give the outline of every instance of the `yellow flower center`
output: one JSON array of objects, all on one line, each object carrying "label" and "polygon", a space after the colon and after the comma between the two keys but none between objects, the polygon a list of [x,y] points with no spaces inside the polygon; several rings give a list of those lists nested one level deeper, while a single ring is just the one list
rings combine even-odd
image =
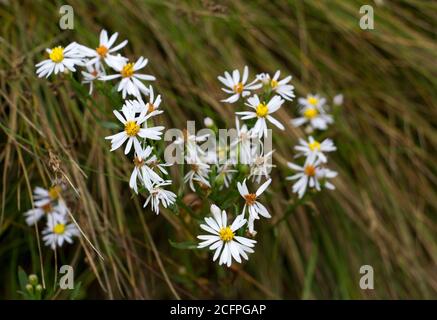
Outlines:
[{"label": "yellow flower center", "polygon": [[58,185],[55,186],[50,188],[48,192],[49,193],[49,197],[53,200],[55,200],[59,198],[61,191],[61,187]]},{"label": "yellow flower center", "polygon": [[121,74],[123,78],[130,77],[134,74],[134,69],[133,71],[134,65],[133,63],[126,63],[128,64],[124,65],[121,71]]},{"label": "yellow flower center", "polygon": [[234,90],[235,92],[240,94],[242,93],[244,89],[244,85],[240,82],[238,84],[234,85]]},{"label": "yellow flower center", "polygon": [[313,97],[309,97],[307,100],[310,105],[315,106],[318,104],[319,100],[318,98]]},{"label": "yellow flower center", "polygon": [[41,207],[41,208],[46,214],[52,212],[52,206],[50,202],[46,204]]},{"label": "yellow flower center", "polygon": [[320,150],[320,143],[318,141],[314,140],[314,141],[308,144],[309,147],[311,151]]},{"label": "yellow flower center", "polygon": [[65,230],[65,224],[60,223],[56,224],[53,228],[53,232],[58,235],[60,235],[64,234]]},{"label": "yellow flower center", "polygon": [[143,166],[144,164],[144,159],[142,159],[138,157],[134,157],[134,160],[133,161],[135,166],[138,167],[138,168]]},{"label": "yellow flower center", "polygon": [[246,194],[244,197],[245,201],[246,199],[246,204],[250,206],[254,204],[256,200],[257,197],[256,194]]},{"label": "yellow flower center", "polygon": [[59,46],[52,49],[49,55],[49,57],[52,61],[56,63],[60,63],[64,58],[64,53],[63,55],[64,49],[64,48],[60,46]]},{"label": "yellow flower center", "polygon": [[312,165],[307,165],[304,170],[305,175],[310,176],[315,176],[316,170],[316,168]]},{"label": "yellow flower center", "polygon": [[108,52],[108,48],[102,45],[100,45],[100,46],[96,48],[96,52],[102,57],[105,58]]},{"label": "yellow flower center", "polygon": [[125,125],[125,131],[127,135],[132,137],[137,135],[140,130],[140,126],[134,121],[127,121]]},{"label": "yellow flower center", "polygon": [[256,108],[256,113],[258,117],[265,117],[268,113],[269,110],[268,109],[267,105],[264,103],[260,103]]},{"label": "yellow flower center", "polygon": [[311,119],[317,116],[318,114],[318,110],[314,108],[307,108],[303,113],[304,117],[309,118],[307,119]]},{"label": "yellow flower center", "polygon": [[270,83],[270,84],[273,89],[277,87],[278,85],[278,81],[274,80],[273,78]]},{"label": "yellow flower center", "polygon": [[220,229],[219,234],[221,240],[225,242],[227,242],[231,241],[234,237],[234,233],[228,225],[227,227],[223,228]]}]

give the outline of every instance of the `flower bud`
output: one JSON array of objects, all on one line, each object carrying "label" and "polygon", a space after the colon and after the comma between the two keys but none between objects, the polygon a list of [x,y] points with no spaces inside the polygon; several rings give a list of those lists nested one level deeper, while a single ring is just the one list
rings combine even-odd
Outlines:
[{"label": "flower bud", "polygon": [[205,117],[207,118],[204,118],[204,125],[209,128],[213,126],[214,125],[214,121],[209,117]]},{"label": "flower bud", "polygon": [[28,276],[28,280],[31,285],[34,286],[38,284],[38,276],[34,274],[32,274]]},{"label": "flower bud", "polygon": [[38,292],[42,292],[43,288],[42,285],[38,284],[35,288],[36,291]]},{"label": "flower bud", "polygon": [[29,293],[33,293],[34,288],[31,284],[27,284],[25,288],[26,288],[26,289]]}]

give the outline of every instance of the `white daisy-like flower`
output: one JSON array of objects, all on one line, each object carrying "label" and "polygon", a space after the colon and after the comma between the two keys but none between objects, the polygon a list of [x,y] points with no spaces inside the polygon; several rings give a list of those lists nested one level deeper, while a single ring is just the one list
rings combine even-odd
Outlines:
[{"label": "white daisy-like flower", "polygon": [[226,71],[223,76],[218,76],[219,81],[223,83],[227,88],[222,88],[223,91],[231,95],[228,99],[221,100],[222,102],[233,103],[239,100],[240,96],[245,97],[249,95],[251,90],[256,90],[262,87],[262,83],[258,83],[258,79],[256,79],[247,85],[246,83],[248,79],[249,72],[247,66],[245,66],[243,72],[241,79],[240,78],[240,74],[239,70],[233,70],[232,75]]},{"label": "white daisy-like flower", "polygon": [[294,175],[286,178],[289,180],[297,180],[292,187],[292,192],[297,193],[299,198],[303,197],[308,187],[310,188],[314,188],[318,191],[321,191],[321,186],[320,181],[323,180],[323,186],[329,189],[335,189],[334,185],[330,183],[327,179],[333,178],[337,176],[337,172],[324,168],[320,166],[322,162],[319,158],[318,160],[307,158],[304,166],[300,166],[293,163],[288,162],[288,167],[293,170],[299,172]]},{"label": "white daisy-like flower", "polygon": [[197,238],[203,241],[199,243],[198,248],[202,248],[209,247],[210,250],[215,250],[213,261],[216,261],[220,255],[219,265],[226,265],[230,267],[233,259],[239,263],[242,262],[241,256],[248,261],[248,257],[247,253],[254,253],[253,247],[257,241],[236,235],[237,231],[246,224],[246,219],[240,215],[235,218],[231,225],[227,225],[227,215],[224,210],[221,212],[220,208],[215,205],[211,205],[211,212],[214,218],[206,217],[205,220],[206,224],[201,224],[200,227],[212,235],[199,235]]},{"label": "white daisy-like flower", "polygon": [[314,94],[309,94],[305,97],[302,97],[298,99],[298,103],[303,107],[314,108],[318,109],[320,111],[324,111],[324,107],[326,103],[326,98],[322,97],[321,96],[317,94],[313,95]]},{"label": "white daisy-like flower", "polygon": [[58,247],[63,247],[64,242],[73,243],[72,237],[79,236],[79,231],[75,224],[71,223],[68,223],[66,218],[64,217],[60,219],[55,219],[51,216],[49,216],[47,222],[47,227],[42,231],[43,237],[44,242],[45,240],[45,245],[50,246],[54,251]]},{"label": "white daisy-like flower", "polygon": [[156,96],[156,99],[155,97],[154,90],[152,86],[149,86],[148,90],[149,92],[149,98],[147,103],[146,103],[140,98],[136,100],[126,100],[126,104],[130,104],[130,106],[134,109],[136,113],[140,113],[144,111],[149,112],[147,113],[156,112],[160,112],[156,114],[159,114],[163,112],[162,110],[158,110],[160,105],[162,101],[161,95]]},{"label": "white daisy-like flower", "polygon": [[108,37],[107,31],[103,29],[100,34],[99,41],[99,45],[96,49],[92,49],[82,45],[78,48],[83,52],[83,55],[90,58],[86,65],[95,65],[100,69],[102,59],[108,66],[113,67],[117,65],[124,64],[128,59],[119,55],[114,55],[114,53],[123,48],[129,42],[126,40],[122,41],[122,42],[115,46],[113,46],[118,36],[118,32],[114,33],[111,37]]},{"label": "white daisy-like flower", "polygon": [[294,93],[294,86],[288,83],[292,80],[292,75],[288,76],[281,80],[279,80],[280,74],[280,70],[277,70],[274,75],[272,79],[268,73],[257,74],[257,78],[265,85],[263,86],[268,86],[271,90],[275,92],[282,97],[287,100],[292,101],[295,96]]},{"label": "white daisy-like flower", "polygon": [[253,128],[253,132],[258,134],[260,138],[268,135],[267,130],[267,121],[271,122],[274,125],[281,130],[285,129],[283,125],[277,120],[270,115],[278,110],[282,105],[285,101],[279,96],[274,96],[268,103],[260,101],[259,97],[255,93],[255,95],[247,99],[246,105],[255,110],[251,111],[236,112],[237,115],[240,115],[242,120],[257,118],[257,120]]},{"label": "white daisy-like flower", "polygon": [[90,96],[92,94],[94,85],[94,81],[98,80],[100,77],[105,75],[105,73],[104,69],[100,68],[96,65],[92,65],[86,64],[87,71],[81,71],[81,72],[83,76],[82,84],[89,84],[90,87],[89,92]]},{"label": "white daisy-like flower", "polygon": [[162,182],[165,180],[157,174],[148,164],[152,159],[156,161],[156,156],[151,155],[153,148],[148,145],[145,149],[141,149],[140,153],[136,152],[133,162],[134,162],[134,168],[131,175],[129,182],[129,186],[138,194],[137,180],[143,183],[148,190],[150,190],[153,184]]},{"label": "white daisy-like flower", "polygon": [[35,207],[42,207],[44,206],[60,199],[62,191],[63,191],[63,186],[58,184],[48,189],[48,190],[40,187],[36,187],[33,192],[34,204]]},{"label": "white daisy-like flower", "polygon": [[250,232],[253,233],[254,231],[254,220],[259,219],[259,215],[260,215],[266,218],[272,218],[265,206],[260,203],[257,199],[267,188],[271,184],[271,179],[268,180],[261,185],[255,193],[249,193],[246,183],[246,179],[244,179],[242,183],[238,182],[237,187],[240,194],[245,200],[245,204],[241,215],[244,216],[247,208],[248,210],[248,227]]},{"label": "white daisy-like flower", "polygon": [[303,116],[291,120],[291,124],[296,127],[298,127],[306,123],[310,125],[312,129],[326,130],[329,124],[333,123],[333,119],[331,115],[327,114],[324,110],[322,110],[317,107],[309,106],[301,108],[300,113]]},{"label": "white daisy-like flower", "polygon": [[206,187],[211,188],[209,181],[210,166],[206,163],[201,160],[202,159],[197,157],[191,159],[187,157],[187,162],[190,168],[190,170],[185,174],[184,179],[184,183],[188,183],[192,191],[195,192],[196,190],[194,186],[194,182],[199,183],[201,187]]},{"label": "white daisy-like flower", "polygon": [[269,180],[271,170],[276,166],[272,162],[272,157],[274,150],[272,150],[265,154],[259,154],[255,152],[253,153],[250,164],[250,171],[249,178],[252,178],[252,180],[259,184],[263,177]]},{"label": "white daisy-like flower", "polygon": [[50,202],[47,203],[40,207],[29,210],[25,212],[26,222],[29,226],[33,225],[39,221],[44,215],[51,216],[56,220],[59,220],[66,216],[66,207],[64,201],[59,201],[59,205],[54,205]]},{"label": "white daisy-like flower", "polygon": [[44,77],[48,78],[52,73],[56,74],[68,70],[76,72],[75,65],[83,65],[83,56],[79,49],[79,45],[77,43],[73,42],[66,47],[58,46],[51,49],[45,49],[49,55],[49,59],[44,60],[35,65],[37,74],[40,78]]},{"label": "white daisy-like flower", "polygon": [[328,138],[320,142],[316,140],[310,135],[308,141],[299,138],[299,144],[293,148],[300,151],[296,156],[297,157],[305,156],[311,161],[315,159],[319,159],[326,164],[327,158],[324,153],[329,152],[335,151],[336,148],[332,140]]},{"label": "white daisy-like flower", "polygon": [[153,211],[158,215],[160,211],[160,203],[166,208],[175,203],[176,199],[176,194],[170,191],[164,189],[163,187],[171,184],[172,183],[171,179],[166,181],[160,182],[153,185],[150,190],[149,189],[150,194],[146,200],[144,207],[145,207],[150,203]]},{"label": "white daisy-like flower", "polygon": [[140,154],[142,150],[140,142],[138,138],[157,140],[161,140],[162,130],[166,127],[162,126],[159,126],[147,128],[141,128],[141,124],[151,117],[157,114],[154,112],[150,113],[142,112],[137,118],[135,115],[135,111],[131,108],[127,106],[123,106],[121,113],[116,110],[112,111],[117,118],[124,126],[124,130],[114,135],[105,137],[105,139],[111,140],[111,151],[118,149],[126,140],[125,154],[129,153],[133,144],[136,152]]},{"label": "white daisy-like flower", "polygon": [[112,68],[120,73],[116,74],[103,76],[99,79],[105,81],[106,81],[122,77],[122,79],[119,83],[117,91],[121,92],[124,100],[128,94],[140,98],[142,93],[148,96],[149,92],[148,88],[139,80],[152,81],[156,79],[154,76],[146,74],[140,74],[136,72],[144,67],[148,64],[148,59],[143,59],[145,58],[141,57],[134,63],[130,62],[120,63],[116,63]]}]

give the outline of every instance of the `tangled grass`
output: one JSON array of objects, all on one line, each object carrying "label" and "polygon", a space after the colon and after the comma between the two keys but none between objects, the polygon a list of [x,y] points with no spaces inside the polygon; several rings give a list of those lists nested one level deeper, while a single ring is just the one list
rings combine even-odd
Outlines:
[{"label": "tangled grass", "polygon": [[[74,298],[262,298],[359,299],[437,298],[437,273],[436,210],[437,206],[436,145],[437,46],[435,42],[436,3],[431,1],[387,1],[375,7],[375,29],[366,31],[359,29],[359,8],[365,1],[166,1],[68,1],[75,13],[75,30],[63,31],[58,28],[60,1],[2,1],[0,8],[0,164],[1,171],[0,220],[0,298],[19,298],[18,268],[44,277],[48,298],[72,298],[69,292],[51,288],[60,264],[74,266],[76,283],[80,283]],[[234,121],[232,106],[224,106],[218,101],[223,97],[217,77],[222,71],[249,65],[253,70],[273,72],[278,69],[292,75],[298,96],[319,91],[331,96],[340,91],[345,95],[345,104],[331,132],[338,149],[329,162],[339,174],[335,181],[337,191],[323,194],[296,210],[290,184],[283,179],[290,173],[285,163],[293,157],[292,144],[304,133],[288,124],[295,113],[295,103],[279,110],[277,118],[288,127],[274,136],[275,162],[271,191],[264,199],[274,217],[262,226],[262,241],[248,263],[227,269],[211,264],[206,252],[177,248],[187,240],[195,241],[198,230],[196,213],[204,204],[194,193],[183,197],[184,209],[177,215],[166,209],[158,217],[142,207],[143,198],[133,197],[127,181],[131,170],[130,163],[121,160],[120,152],[110,153],[103,137],[110,134],[113,104],[110,96],[80,94],[80,88],[59,76],[51,83],[36,78],[34,64],[40,60],[44,49],[73,39],[85,44],[94,44],[102,27],[130,40],[126,50],[128,56],[144,55],[150,59],[150,71],[159,79],[155,84],[164,97],[165,115],[161,119],[168,128],[184,128],[188,119],[201,124],[204,116],[210,116],[222,127],[231,127]],[[39,250],[35,230],[24,223],[23,212],[31,206],[33,186],[49,186],[54,178],[66,181],[75,206],[72,211],[84,231],[105,260],[101,260],[85,239],[65,249],[55,258],[52,251],[44,247]],[[375,290],[361,290],[359,284],[361,265],[372,265],[375,273]],[[172,177],[181,185],[179,169],[173,166]]]}]

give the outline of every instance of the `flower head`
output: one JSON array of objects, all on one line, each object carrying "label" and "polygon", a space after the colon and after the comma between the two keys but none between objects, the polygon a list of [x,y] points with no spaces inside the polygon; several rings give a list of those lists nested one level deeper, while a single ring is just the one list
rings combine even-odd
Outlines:
[{"label": "flower head", "polygon": [[271,216],[265,206],[263,205],[257,200],[260,195],[267,189],[271,182],[271,179],[267,180],[266,182],[261,185],[255,193],[249,193],[246,183],[246,178],[242,183],[238,182],[237,185],[238,190],[241,196],[245,200],[245,204],[241,215],[244,216],[247,208],[248,210],[248,224],[249,230],[252,234],[254,231],[254,220],[259,219],[259,215],[260,215],[266,218],[270,218]]},{"label": "flower head", "polygon": [[37,69],[36,72],[39,78],[45,77],[48,78],[52,73],[56,74],[68,70],[75,72],[75,65],[83,65],[83,56],[79,49],[79,45],[77,43],[73,42],[66,47],[58,46],[51,49],[46,49],[49,56],[49,58],[35,65]]},{"label": "flower head", "polygon": [[156,79],[154,76],[146,74],[140,74],[136,72],[138,71],[146,66],[149,60],[142,57],[140,57],[135,63],[131,62],[124,61],[121,63],[116,63],[111,67],[118,72],[117,74],[102,76],[100,80],[106,81],[118,78],[122,78],[118,86],[117,90],[122,92],[124,100],[128,94],[140,98],[142,93],[146,95],[150,94],[149,93],[149,89],[139,80],[152,81]]},{"label": "flower head", "polygon": [[150,193],[144,205],[145,208],[150,202],[153,211],[159,215],[160,209],[159,205],[162,204],[166,208],[171,205],[176,201],[176,194],[170,191],[164,189],[163,187],[172,184],[171,180],[163,181],[162,182],[154,183],[149,190]]},{"label": "flower head", "polygon": [[335,146],[331,139],[326,139],[321,142],[317,141],[311,135],[307,141],[303,140],[304,139],[299,139],[299,144],[293,148],[301,152],[296,155],[296,157],[305,156],[312,160],[313,158],[318,159],[325,163],[327,162],[327,158],[324,153],[331,152],[336,150]]},{"label": "flower head", "polygon": [[199,235],[198,238],[203,241],[199,243],[198,248],[209,247],[210,250],[215,250],[213,261],[216,261],[220,255],[219,264],[220,265],[224,264],[230,267],[233,259],[239,263],[242,262],[241,256],[248,261],[248,257],[247,253],[254,253],[253,247],[257,241],[236,235],[237,230],[238,230],[246,224],[246,220],[241,215],[237,216],[231,225],[227,225],[227,215],[224,210],[221,212],[220,208],[215,205],[211,205],[211,212],[214,218],[208,217],[204,218],[206,223],[199,226],[204,230],[211,234],[209,235]]},{"label": "flower head", "polygon": [[260,138],[268,135],[267,126],[267,121],[271,123],[283,131],[285,129],[283,125],[271,115],[281,107],[284,101],[280,96],[275,96],[267,102],[259,100],[259,96],[255,94],[255,95],[247,99],[246,105],[253,109],[253,111],[236,112],[237,115],[240,115],[242,120],[257,118],[257,120],[253,128],[253,132],[258,134]]},{"label": "flower head", "polygon": [[79,231],[77,227],[72,223],[68,223],[66,217],[59,219],[54,218],[56,217],[49,216],[47,222],[47,227],[42,231],[43,237],[43,241],[44,239],[46,245],[49,246],[54,250],[58,247],[63,247],[64,242],[73,243],[72,237],[79,236]]},{"label": "flower head", "polygon": [[283,98],[287,100],[292,101],[295,96],[294,93],[294,86],[287,83],[291,82],[292,76],[288,76],[281,80],[279,80],[280,74],[280,70],[277,70],[274,75],[272,79],[268,73],[257,74],[257,77],[262,83],[272,91],[275,92]]},{"label": "flower head", "polygon": [[250,83],[246,84],[248,77],[248,68],[249,67],[245,66],[243,72],[241,79],[239,70],[233,70],[232,75],[226,71],[223,76],[218,76],[219,81],[223,83],[227,88],[222,88],[223,91],[231,95],[229,98],[222,100],[222,102],[233,103],[237,101],[241,97],[245,97],[249,95],[251,90],[255,90],[261,88],[262,84],[258,83],[258,79],[256,79]]},{"label": "flower head", "polygon": [[87,65],[93,65],[100,70],[101,66],[101,61],[104,61],[108,66],[113,67],[125,63],[128,59],[119,55],[114,55],[114,53],[123,48],[129,42],[126,40],[122,41],[122,42],[115,46],[114,45],[116,41],[118,36],[117,32],[110,37],[108,37],[107,31],[103,29],[100,34],[99,41],[99,45],[94,49],[92,49],[82,45],[79,48],[84,56],[91,58],[87,61]]},{"label": "flower head", "polygon": [[297,172],[296,174],[287,178],[287,180],[297,180],[294,184],[292,188],[293,192],[297,193],[299,198],[303,197],[308,187],[313,188],[320,192],[321,186],[320,181],[323,181],[323,186],[328,189],[335,189],[334,185],[331,184],[327,179],[333,178],[337,176],[337,172],[322,167],[321,164],[322,163],[320,159],[315,160],[315,158],[307,158],[304,165],[300,166],[293,163],[288,162],[288,167],[293,170]]}]

